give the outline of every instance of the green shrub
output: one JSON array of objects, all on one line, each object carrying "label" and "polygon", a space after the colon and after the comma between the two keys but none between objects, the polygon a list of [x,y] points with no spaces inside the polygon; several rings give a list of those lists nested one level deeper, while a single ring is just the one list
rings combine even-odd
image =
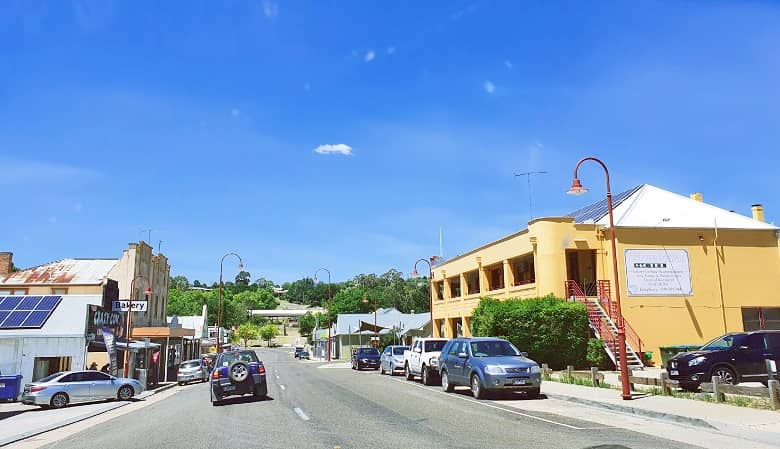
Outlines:
[{"label": "green shrub", "polygon": [[492,336],[504,338],[510,341],[522,351],[527,351],[530,357],[540,363],[547,363],[552,369],[561,369],[569,365],[582,368],[587,366],[587,350],[589,331],[586,309],[583,304],[568,302],[552,296],[546,296],[541,298],[525,299],[509,299],[502,301],[484,297],[474,311],[471,322],[471,331],[473,336]]},{"label": "green shrub", "polygon": [[600,339],[591,338],[588,341],[586,358],[591,367],[592,366],[598,367],[601,370],[614,370],[614,365],[607,354],[604,346],[604,342]]}]

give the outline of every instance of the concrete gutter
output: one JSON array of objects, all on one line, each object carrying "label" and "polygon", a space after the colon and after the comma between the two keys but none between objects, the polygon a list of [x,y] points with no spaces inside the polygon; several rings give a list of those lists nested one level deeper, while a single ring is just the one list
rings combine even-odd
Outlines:
[{"label": "concrete gutter", "polygon": [[[115,407],[110,408],[84,414],[53,424],[25,432],[13,436],[0,441],[0,448],[53,430],[54,430],[74,424],[85,420],[117,409],[123,407],[132,403],[132,401],[126,401],[122,402],[117,402]],[[148,397],[174,387],[178,384],[175,382],[163,385],[153,390],[148,390],[143,392],[133,399],[137,400],[143,400]]]}]

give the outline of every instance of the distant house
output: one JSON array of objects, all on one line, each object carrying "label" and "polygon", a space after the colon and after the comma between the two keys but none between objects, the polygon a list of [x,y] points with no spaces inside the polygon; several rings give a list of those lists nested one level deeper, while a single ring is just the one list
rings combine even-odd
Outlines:
[{"label": "distant house", "polygon": [[339,314],[336,320],[335,333],[333,340],[332,358],[349,359],[353,347],[368,346],[372,344],[372,338],[377,334],[381,337],[387,335],[393,335],[397,344],[409,344],[414,337],[429,336],[431,332],[430,323],[430,313],[422,313],[410,314],[403,313],[394,308],[377,309],[375,322],[374,313],[352,314]]}]

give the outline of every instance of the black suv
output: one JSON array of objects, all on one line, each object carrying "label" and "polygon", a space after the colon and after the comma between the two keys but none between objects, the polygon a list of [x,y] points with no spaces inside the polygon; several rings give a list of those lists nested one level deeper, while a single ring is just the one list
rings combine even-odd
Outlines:
[{"label": "black suv", "polygon": [[380,355],[378,349],[371,347],[360,347],[353,352],[351,361],[352,369],[359,370],[366,368],[371,368],[375,370],[379,370],[380,360]]},{"label": "black suv", "polygon": [[670,379],[679,381],[681,388],[693,391],[697,390],[702,382],[710,382],[713,376],[719,376],[724,383],[736,385],[741,382],[762,382],[766,385],[768,378],[765,360],[773,360],[777,367],[780,363],[780,331],[773,331],[763,330],[757,331],[725,334],[711,341],[696,351],[678,354],[668,360],[666,368]]},{"label": "black suv", "polygon": [[223,352],[216,357],[214,369],[211,374],[210,395],[212,405],[217,405],[222,398],[229,396],[251,394],[257,397],[267,397],[266,369],[254,351],[246,350],[233,351]]}]

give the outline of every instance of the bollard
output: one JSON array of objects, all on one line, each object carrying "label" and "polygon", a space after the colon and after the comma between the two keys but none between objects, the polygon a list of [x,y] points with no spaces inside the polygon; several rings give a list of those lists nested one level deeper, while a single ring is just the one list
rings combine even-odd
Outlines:
[{"label": "bollard", "polygon": [[671,388],[669,387],[668,380],[668,373],[666,372],[662,372],[660,376],[660,381],[661,385],[662,395],[667,396],[671,394]]},{"label": "bollard", "polygon": [[543,379],[548,380],[552,379],[551,378],[551,373],[550,373],[548,364],[544,363],[541,366],[541,372]]},{"label": "bollard", "polygon": [[775,373],[773,368],[774,362],[773,360],[766,359],[765,361],[765,365],[768,377],[768,381],[769,379],[770,381],[775,379]]},{"label": "bollard", "polygon": [[773,410],[777,410],[780,409],[780,381],[776,380],[768,380],[768,386],[770,398],[770,403]]},{"label": "bollard", "polygon": [[712,376],[711,381],[712,381],[712,385],[714,398],[717,403],[723,402],[724,398],[720,392],[720,388],[721,378],[718,376]]},{"label": "bollard", "polygon": [[566,372],[567,370],[567,377],[570,381],[572,379],[573,375],[572,373],[574,368],[572,365],[567,365]]},{"label": "bollard", "polygon": [[590,368],[591,376],[591,380],[594,387],[595,387],[599,386],[598,373],[598,368],[596,367],[592,367]]}]

